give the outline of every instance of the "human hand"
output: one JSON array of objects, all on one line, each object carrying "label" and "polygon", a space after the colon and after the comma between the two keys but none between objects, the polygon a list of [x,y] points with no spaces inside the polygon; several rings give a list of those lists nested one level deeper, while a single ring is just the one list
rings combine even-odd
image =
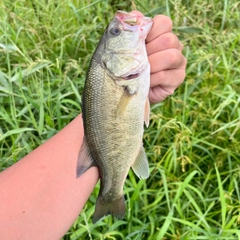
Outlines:
[{"label": "human hand", "polygon": [[187,62],[186,58],[182,54],[183,46],[176,35],[172,31],[172,22],[170,18],[166,16],[162,15],[157,15],[153,20],[153,26],[146,39],[146,47],[149,60],[151,68],[150,83],[149,99],[151,103],[155,103],[159,102],[163,100],[168,96],[174,93],[175,89],[183,82],[186,74],[185,71]]}]

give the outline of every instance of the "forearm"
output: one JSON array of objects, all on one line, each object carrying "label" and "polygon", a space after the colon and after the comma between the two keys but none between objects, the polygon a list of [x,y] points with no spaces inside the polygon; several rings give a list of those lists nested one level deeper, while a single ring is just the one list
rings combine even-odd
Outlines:
[{"label": "forearm", "polygon": [[77,118],[57,134],[25,157],[17,163],[0,174],[0,239],[60,239],[69,228],[77,217],[92,191],[99,177],[97,168],[94,167],[90,169],[78,179],[76,177],[76,163],[83,136],[82,118],[80,114]]}]

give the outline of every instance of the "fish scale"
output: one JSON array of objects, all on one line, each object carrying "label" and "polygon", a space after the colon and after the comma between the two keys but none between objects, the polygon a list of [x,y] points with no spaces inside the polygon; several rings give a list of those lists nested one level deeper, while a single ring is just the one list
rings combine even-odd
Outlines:
[{"label": "fish scale", "polygon": [[[143,148],[142,139],[144,129],[143,125],[149,110],[148,94],[150,81],[150,69],[147,57],[144,40],[141,33],[136,26],[130,32],[131,26],[126,26],[124,19],[129,16],[139,14],[144,27],[146,24],[145,37],[150,29],[152,22],[149,18],[145,18],[140,12],[135,11],[131,13],[118,12],[115,17],[106,30],[92,58],[84,87],[82,102],[82,111],[84,127],[84,137],[82,146],[79,153],[77,168],[77,177],[81,176],[84,172],[92,166],[98,166],[100,174],[100,189],[93,218],[94,223],[104,216],[110,214],[121,219],[125,212],[125,206],[123,192],[124,182],[131,166],[135,173],[141,178],[146,178],[149,174],[147,159]],[[132,41],[137,42],[136,51],[132,50]],[[111,33],[111,28],[117,28],[119,31],[113,31],[113,36]],[[113,42],[116,42],[117,49],[112,49],[114,46]],[[127,27],[127,32],[123,29]],[[124,70],[120,67],[124,65]]]}]

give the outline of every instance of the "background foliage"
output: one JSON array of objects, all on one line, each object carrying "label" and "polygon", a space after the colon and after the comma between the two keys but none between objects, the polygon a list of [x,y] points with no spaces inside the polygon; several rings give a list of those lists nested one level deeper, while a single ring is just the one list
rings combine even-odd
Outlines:
[{"label": "background foliage", "polygon": [[184,53],[188,60],[187,75],[185,82],[174,94],[163,102],[152,106],[152,110],[150,127],[145,131],[144,142],[151,169],[151,178],[139,181],[130,171],[125,187],[127,210],[126,218],[121,221],[108,217],[94,225],[91,222],[99,186],[95,189],[81,214],[62,239],[200,239],[240,239],[240,67],[240,2],[236,0],[231,1],[173,0],[157,1],[152,0],[132,1],[98,0],[94,1],[86,0],[3,0],[0,4],[0,170],[6,169],[60,130],[80,112],[81,95],[87,69],[91,56],[104,29],[117,9],[128,11],[136,8],[149,16],[164,14],[172,18],[174,25],[174,32],[179,36],[185,47]]}]

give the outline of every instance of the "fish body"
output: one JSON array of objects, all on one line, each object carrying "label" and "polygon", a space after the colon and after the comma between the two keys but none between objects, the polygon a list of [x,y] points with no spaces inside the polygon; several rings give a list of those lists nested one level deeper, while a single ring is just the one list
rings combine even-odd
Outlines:
[{"label": "fish body", "polygon": [[113,19],[105,31],[92,58],[87,75],[82,100],[82,112],[84,128],[84,137],[82,146],[79,153],[77,167],[77,177],[81,176],[84,172],[92,166],[98,166],[100,174],[100,189],[93,218],[94,223],[104,216],[110,214],[119,218],[123,218],[125,211],[125,207],[123,190],[123,186],[129,170],[131,166],[139,178],[147,178],[149,175],[148,164],[142,141],[144,126],[144,121],[148,125],[150,109],[148,99],[148,95],[150,84],[150,68],[145,47],[145,39],[152,25],[152,20],[143,16],[143,14],[137,11],[133,11],[129,13],[118,11]]}]

